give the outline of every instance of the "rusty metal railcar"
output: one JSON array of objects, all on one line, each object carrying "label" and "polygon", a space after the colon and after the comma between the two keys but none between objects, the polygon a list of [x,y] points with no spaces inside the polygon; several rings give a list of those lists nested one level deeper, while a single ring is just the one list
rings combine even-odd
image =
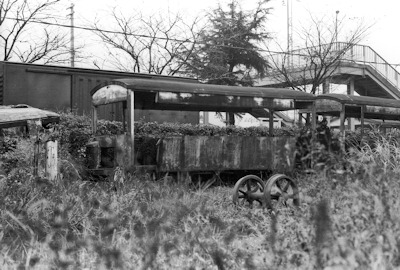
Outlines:
[{"label": "rusty metal railcar", "polygon": [[[143,168],[161,172],[168,172],[175,173],[180,177],[197,173],[210,172],[216,176],[225,171],[272,171],[276,173],[286,173],[292,171],[294,164],[294,157],[296,137],[273,137],[273,112],[299,109],[308,110],[314,113],[312,128],[315,129],[315,99],[313,95],[288,89],[228,86],[206,84],[158,79],[131,78],[115,80],[98,86],[91,91],[93,108],[93,130],[96,131],[97,113],[99,107],[112,103],[122,103],[125,133],[117,136],[97,136],[88,146],[90,160],[89,167],[92,173],[111,173],[116,166],[131,167],[138,170]],[[269,119],[270,137],[217,136],[216,137],[198,136],[164,137],[158,142],[157,159],[154,164],[138,164],[135,148],[134,112],[137,109],[167,110],[186,111],[216,111],[248,113]],[[292,200],[296,205],[299,201],[296,183],[293,179],[285,174],[277,174],[271,177],[265,185],[261,178],[266,176],[250,174],[240,179],[235,185],[233,199],[235,203],[257,201],[263,205],[271,206],[271,200],[281,197]]]},{"label": "rusty metal railcar", "polygon": [[274,171],[287,172],[292,171],[294,164],[292,158],[288,158],[294,156],[294,151],[295,137],[270,137],[236,136],[183,136],[181,137],[167,137],[160,140],[158,151],[157,170],[160,172],[177,172],[185,177],[185,174],[194,174],[197,172],[211,172],[218,178],[220,173],[228,171],[230,172],[243,170],[252,172],[269,171]]},{"label": "rusty metal railcar", "polygon": [[[60,115],[53,112],[36,108],[23,104],[17,104],[19,105],[0,106],[0,149],[3,145],[3,141],[4,132],[6,135],[24,134],[28,134],[35,137],[36,139],[34,147],[34,156],[33,160],[34,168],[33,174],[35,177],[39,175],[39,167],[40,147],[42,142],[40,137],[38,135],[43,133],[43,128],[50,128],[52,124],[60,122]],[[45,173],[46,177],[53,179],[57,174],[57,143],[45,141],[46,149],[46,160]],[[7,130],[11,128],[16,130]],[[0,172],[2,169],[0,165]]]},{"label": "rusty metal railcar", "polygon": [[45,126],[50,123],[54,123],[59,122],[60,118],[59,114],[50,111],[38,109],[24,104],[17,104],[19,105],[0,106],[0,130],[4,128],[19,127],[24,127],[28,128],[29,121],[39,121],[41,125]]},{"label": "rusty metal railcar", "polygon": [[[327,116],[339,117],[340,121],[340,131],[343,137],[345,134],[345,120],[349,118],[355,118],[360,120],[361,138],[362,140],[365,125],[364,120],[367,119],[378,119],[384,121],[395,121],[390,126],[399,127],[400,115],[400,100],[363,96],[359,96],[339,94],[324,94],[316,97],[316,113],[320,115]],[[380,123],[384,124],[385,122]]]},{"label": "rusty metal railcar", "polygon": [[[197,82],[197,80],[188,78],[139,73],[126,72],[106,70],[47,65],[43,65],[24,63],[17,63],[6,61],[0,61],[0,105],[26,104],[33,107],[57,112],[62,111],[72,111],[79,115],[85,115],[90,114],[92,105],[90,91],[96,86],[106,81],[121,78],[161,78],[167,80],[178,80],[186,82]],[[136,117],[148,122],[156,121],[160,123],[173,119],[178,122],[197,124],[199,121],[199,115],[194,112],[184,114],[178,111],[173,111],[160,113],[152,110],[141,110],[136,112]],[[121,116],[122,110],[119,103],[115,103],[108,106],[104,106],[97,112],[102,119],[121,121]]]}]

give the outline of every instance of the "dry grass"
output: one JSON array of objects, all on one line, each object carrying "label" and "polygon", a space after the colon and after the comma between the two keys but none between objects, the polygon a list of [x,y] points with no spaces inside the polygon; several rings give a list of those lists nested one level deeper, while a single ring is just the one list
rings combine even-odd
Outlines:
[{"label": "dry grass", "polygon": [[286,208],[281,205],[275,215],[262,208],[236,208],[231,202],[232,187],[219,186],[206,189],[194,189],[188,186],[166,181],[153,181],[130,175],[121,175],[117,186],[113,183],[81,181],[76,174],[76,166],[63,157],[63,177],[54,183],[31,177],[29,167],[18,168],[27,162],[23,160],[17,162],[12,173],[1,179],[0,248],[0,269],[7,269],[400,269],[400,190],[398,156],[399,146],[382,138],[375,146],[353,151],[343,159],[345,170],[339,173],[328,168],[311,175],[299,175],[298,180],[302,193],[302,201],[299,208]]}]

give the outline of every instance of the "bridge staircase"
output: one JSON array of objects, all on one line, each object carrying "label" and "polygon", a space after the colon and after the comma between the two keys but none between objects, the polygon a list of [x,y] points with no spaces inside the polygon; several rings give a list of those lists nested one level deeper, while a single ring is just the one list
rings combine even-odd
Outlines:
[{"label": "bridge staircase", "polygon": [[[332,52],[335,53],[335,50],[343,50],[343,48],[349,48],[344,54],[328,79],[330,83],[339,84],[344,84],[348,85],[351,83],[354,91],[360,95],[387,98],[400,99],[400,75],[398,71],[369,46],[355,44],[350,46],[346,43],[340,42],[332,44]],[[302,72],[302,80],[297,82],[300,84],[304,83],[304,68],[306,64],[306,59],[305,52],[310,52],[310,48],[294,50],[290,54],[290,65],[287,69],[291,76],[295,78],[297,73]],[[277,81],[275,76],[269,76],[261,81],[258,86],[275,87],[284,87],[289,85],[286,83]],[[307,78],[310,80],[313,78]]]}]

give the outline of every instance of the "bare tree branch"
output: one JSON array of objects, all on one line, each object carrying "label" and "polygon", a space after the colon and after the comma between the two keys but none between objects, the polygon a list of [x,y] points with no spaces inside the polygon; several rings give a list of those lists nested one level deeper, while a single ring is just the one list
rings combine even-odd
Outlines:
[{"label": "bare tree branch", "polygon": [[105,44],[114,67],[120,70],[170,75],[174,75],[182,68],[183,64],[179,60],[189,57],[180,53],[189,47],[188,53],[193,52],[193,41],[198,35],[196,30],[198,22],[197,17],[187,25],[184,20],[179,14],[173,15],[164,15],[160,14],[149,16],[145,16],[140,13],[133,14],[127,17],[119,13],[114,9],[111,15],[115,23],[114,31],[103,31],[99,22],[95,22],[93,26],[94,32]]},{"label": "bare tree branch", "polygon": [[69,51],[68,47],[69,41],[67,35],[53,29],[49,26],[43,29],[36,27],[33,32],[31,25],[38,22],[52,20],[56,19],[50,15],[54,8],[61,0],[43,0],[39,1],[17,0],[4,0],[0,2],[0,25],[2,29],[0,34],[0,38],[3,43],[3,51],[2,60],[7,61],[17,60],[28,63],[40,62],[44,64],[53,63],[61,63],[69,61]]},{"label": "bare tree branch", "polygon": [[304,49],[294,50],[286,53],[283,49],[281,54],[270,54],[270,61],[273,67],[267,76],[273,78],[277,84],[287,86],[297,90],[309,92],[315,94],[319,86],[337,70],[343,57],[348,53],[355,44],[359,43],[367,31],[370,27],[359,24],[354,30],[343,42],[337,42],[338,34],[343,31],[344,19],[336,21],[331,27],[322,19],[318,19],[310,14],[311,24],[308,28],[302,27],[297,31],[297,35],[304,45]]}]

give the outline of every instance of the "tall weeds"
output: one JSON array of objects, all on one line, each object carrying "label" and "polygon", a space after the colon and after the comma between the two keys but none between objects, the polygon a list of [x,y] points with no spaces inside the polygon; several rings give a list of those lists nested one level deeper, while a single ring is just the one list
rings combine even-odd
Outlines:
[{"label": "tall weeds", "polygon": [[[85,181],[79,173],[80,167],[68,153],[62,153],[61,166],[62,175],[54,182],[32,176],[30,142],[22,139],[0,159],[8,164],[7,174],[0,177],[0,269],[7,269],[348,269],[396,269],[400,267],[400,214],[399,149],[395,137],[381,137],[377,135],[372,144],[355,147],[344,155],[331,157],[329,165],[310,174],[299,173],[297,178],[301,192],[301,205],[297,208],[279,206],[273,215],[265,208],[235,208],[231,202],[232,187],[220,186],[199,190],[187,185],[163,180],[153,180],[116,170],[116,177],[104,182]],[[340,164],[340,173],[335,164]]]}]

